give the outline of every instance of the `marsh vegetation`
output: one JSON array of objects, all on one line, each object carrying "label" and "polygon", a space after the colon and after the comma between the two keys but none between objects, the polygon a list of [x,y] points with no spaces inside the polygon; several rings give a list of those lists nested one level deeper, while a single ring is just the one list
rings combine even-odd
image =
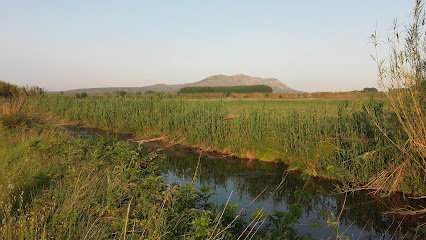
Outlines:
[{"label": "marsh vegetation", "polygon": [[297,169],[302,170],[312,175],[331,178],[362,186],[369,183],[368,188],[379,188],[396,190],[414,194],[423,194],[425,190],[424,174],[421,170],[421,165],[417,166],[418,171],[407,172],[396,186],[390,185],[380,186],[370,181],[383,171],[392,169],[405,159],[400,150],[394,147],[393,142],[406,142],[405,134],[394,127],[396,122],[394,114],[384,101],[319,101],[311,102],[304,107],[299,108],[300,103],[287,102],[255,101],[241,103],[221,100],[217,101],[189,101],[182,98],[170,98],[159,96],[149,96],[141,98],[95,98],[77,99],[69,97],[53,97],[34,99],[30,104],[39,111],[63,117],[69,121],[75,121],[88,124],[90,126],[131,134],[137,138],[145,139],[162,137],[166,141],[235,155],[239,157],[286,163]]},{"label": "marsh vegetation", "polygon": [[[426,186],[426,108],[424,11],[422,1],[416,1],[413,23],[407,27],[403,35],[395,25],[394,38],[390,37],[391,56],[383,61],[378,55],[373,56],[377,63],[382,93],[363,92],[359,97],[374,94],[385,95],[386,99],[365,99],[329,100],[330,94],[296,95],[297,100],[284,100],[288,95],[268,93],[248,93],[258,96],[257,100],[243,100],[245,95],[227,94],[226,98],[208,95],[214,99],[187,99],[198,96],[189,94],[180,96],[158,93],[143,95],[120,93],[116,96],[65,96],[46,96],[45,91],[37,87],[20,87],[0,81],[0,238],[7,239],[246,239],[254,238],[271,239],[292,239],[313,237],[299,228],[305,209],[312,206],[311,201],[325,198],[315,184],[320,178],[337,181],[331,192],[345,193],[325,204],[338,203],[339,208],[321,215],[335,238],[348,239],[340,227],[341,221],[366,222],[352,215],[372,216],[366,223],[390,224],[377,228],[383,237],[410,238],[422,239],[426,233],[424,222]],[[226,185],[233,178],[229,176],[208,180],[209,172],[199,170],[207,167],[211,172],[232,171],[231,163],[220,166],[205,160],[187,161],[183,158],[171,160],[164,151],[150,150],[110,136],[82,137],[71,133],[65,128],[45,121],[67,122],[123,134],[141,143],[154,139],[162,141],[166,146],[179,145],[196,149],[198,153],[213,152],[236,158],[244,158],[247,165],[255,166],[260,161],[287,164],[283,170],[277,165],[261,166],[282,170],[283,176],[293,175],[287,183],[269,176],[256,181],[275,179],[275,190],[260,190],[249,184],[247,178],[234,181],[239,189],[255,200],[264,198],[262,193],[270,191],[269,199],[284,198],[288,200],[283,210],[266,212],[263,208],[253,209],[248,216],[229,200],[216,202],[212,188]],[[345,205],[362,200],[366,193],[388,206],[376,215],[365,215],[345,209]],[[165,182],[164,167],[171,178],[189,177],[185,169],[193,169],[191,182],[181,185]],[[304,226],[318,229],[322,225],[314,220]],[[398,217],[390,219],[383,211],[393,211]],[[416,206],[408,206],[407,198],[417,199]],[[371,39],[376,47],[379,42],[374,33]],[[390,208],[394,202],[401,202],[396,210]],[[284,186],[290,192],[284,193],[276,190]],[[402,219],[408,219],[412,222],[405,226]],[[361,208],[365,211],[378,210],[370,207]],[[209,182],[213,180],[214,186],[205,187]],[[175,167],[183,164],[186,168]]]}]

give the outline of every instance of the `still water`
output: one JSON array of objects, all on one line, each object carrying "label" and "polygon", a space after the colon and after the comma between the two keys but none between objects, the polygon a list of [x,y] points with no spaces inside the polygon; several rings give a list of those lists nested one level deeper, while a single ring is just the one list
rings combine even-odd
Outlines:
[{"label": "still water", "polygon": [[[335,238],[335,234],[329,226],[323,216],[327,217],[332,213],[337,216],[342,212],[339,221],[339,233],[354,239],[381,239],[400,238],[401,231],[405,233],[411,227],[415,227],[420,219],[406,217],[404,218],[385,213],[392,207],[402,207],[409,203],[400,195],[395,195],[391,198],[380,198],[364,192],[341,194],[336,193],[336,186],[340,184],[334,181],[317,179],[303,180],[300,172],[292,171],[287,171],[287,166],[248,160],[229,158],[217,154],[197,152],[193,150],[181,147],[162,149],[166,156],[162,166],[163,177],[166,182],[182,185],[194,183],[195,187],[208,186],[217,194],[212,197],[219,204],[224,204],[230,196],[229,204],[239,203],[239,209],[245,208],[247,212],[246,221],[251,214],[254,209],[263,209],[266,214],[273,214],[274,210],[286,212],[289,206],[297,201],[295,191],[303,189],[308,192],[309,198],[302,201],[303,205],[303,215],[294,228],[301,234],[311,233],[314,238]],[[309,227],[315,222],[322,227],[314,229]]]},{"label": "still water", "polygon": [[[303,200],[303,215],[294,227],[300,234],[305,235],[309,232],[313,238],[328,238],[335,239],[336,235],[327,223],[327,218],[331,219],[330,214],[340,215],[338,229],[340,233],[352,239],[410,239],[414,237],[421,239],[425,235],[419,236],[415,228],[419,225],[426,222],[422,216],[403,216],[387,213],[392,209],[413,206],[426,206],[425,199],[415,201],[409,199],[401,194],[395,194],[390,197],[383,198],[360,191],[353,193],[338,193],[335,187],[341,185],[335,181],[320,179],[311,179],[307,181],[302,178],[300,172],[288,171],[287,166],[227,157],[220,154],[210,153],[204,153],[180,146],[169,147],[161,143],[145,143],[140,146],[150,151],[157,151],[165,155],[161,165],[162,178],[168,183],[181,185],[192,184],[199,188],[207,185],[215,194],[212,198],[216,204],[225,204],[229,198],[229,204],[238,203],[238,210],[244,209],[245,215],[244,220],[249,221],[252,212],[256,209],[262,209],[267,214],[272,214],[276,211],[287,212],[290,204],[296,203],[298,199],[294,192],[304,189],[309,197]],[[63,125],[68,129],[81,137],[99,136],[109,134],[108,132],[76,126]],[[314,229],[310,226],[315,224],[321,226]],[[118,138],[127,139],[127,136],[119,135]]]}]

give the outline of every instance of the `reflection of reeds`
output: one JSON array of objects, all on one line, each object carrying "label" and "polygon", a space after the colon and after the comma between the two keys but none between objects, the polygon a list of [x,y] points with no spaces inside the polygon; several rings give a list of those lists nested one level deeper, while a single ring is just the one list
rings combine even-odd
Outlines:
[{"label": "reflection of reeds", "polygon": [[411,207],[409,208],[401,208],[390,211],[389,213],[394,214],[407,215],[411,215],[426,214],[426,209],[416,209]]}]

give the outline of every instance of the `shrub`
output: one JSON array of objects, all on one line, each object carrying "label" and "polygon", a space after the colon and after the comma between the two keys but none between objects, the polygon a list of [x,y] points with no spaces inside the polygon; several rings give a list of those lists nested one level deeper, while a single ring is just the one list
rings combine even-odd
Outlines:
[{"label": "shrub", "polygon": [[124,91],[121,91],[117,92],[117,95],[120,97],[124,97],[126,94],[126,92]]}]

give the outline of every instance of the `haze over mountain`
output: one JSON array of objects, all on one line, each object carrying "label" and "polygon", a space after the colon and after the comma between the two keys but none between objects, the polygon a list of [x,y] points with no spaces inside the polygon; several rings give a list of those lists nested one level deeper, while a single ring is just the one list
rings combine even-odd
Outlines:
[{"label": "haze over mountain", "polygon": [[69,94],[73,94],[78,93],[85,92],[89,94],[96,94],[111,93],[119,91],[125,91],[128,93],[132,93],[139,92],[143,93],[147,91],[164,92],[175,92],[179,91],[182,87],[202,87],[225,86],[237,86],[260,85],[267,85],[271,87],[275,93],[294,93],[301,92],[290,88],[279,80],[275,78],[267,78],[253,77],[242,74],[237,74],[232,76],[222,75],[214,75],[197,82],[193,83],[181,84],[174,85],[158,84],[142,87],[116,87],[100,88],[78,89],[64,91],[64,93]]}]

